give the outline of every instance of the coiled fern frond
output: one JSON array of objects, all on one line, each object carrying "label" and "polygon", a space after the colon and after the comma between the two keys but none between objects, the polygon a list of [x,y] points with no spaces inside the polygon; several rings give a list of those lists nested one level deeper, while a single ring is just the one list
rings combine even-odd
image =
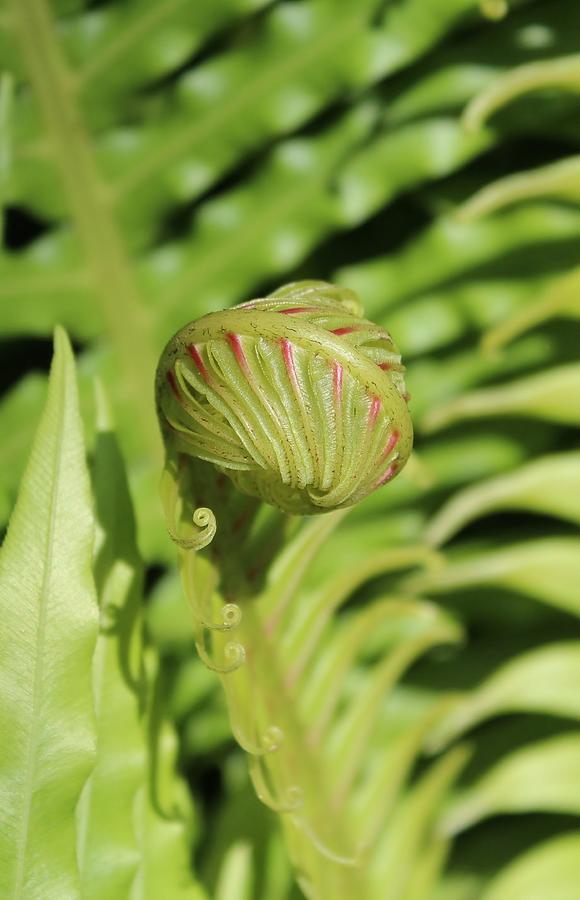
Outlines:
[{"label": "coiled fern frond", "polygon": [[387,482],[405,465],[413,442],[400,356],[388,332],[362,318],[356,297],[329,284],[308,282],[283,287],[269,296],[202,319],[183,328],[168,344],[161,360],[157,377],[158,403],[167,449],[211,462],[244,493],[263,499],[292,514],[312,514],[353,505]]}]

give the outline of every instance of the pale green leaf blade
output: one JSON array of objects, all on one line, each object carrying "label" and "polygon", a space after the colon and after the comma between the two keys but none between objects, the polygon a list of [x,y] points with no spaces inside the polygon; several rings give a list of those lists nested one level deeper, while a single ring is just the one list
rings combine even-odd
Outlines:
[{"label": "pale green leaf blade", "polygon": [[470,221],[498,210],[514,203],[545,196],[568,198],[573,202],[578,200],[580,176],[580,156],[571,156],[533,170],[508,176],[485,187],[468,200],[458,211],[457,216],[464,221]]},{"label": "pale green leaf blade", "polygon": [[467,748],[459,746],[448,753],[429,769],[402,800],[391,819],[390,826],[382,837],[370,873],[376,887],[381,886],[381,895],[377,889],[376,896],[382,896],[389,900],[404,896],[416,874],[418,859],[424,859],[444,838],[435,826],[435,820],[448,791],[467,761],[468,753]]},{"label": "pale green leaf blade", "polygon": [[101,397],[94,467],[94,488],[98,527],[95,554],[95,575],[100,607],[100,628],[93,665],[93,681],[97,730],[97,763],[84,788],[77,814],[79,834],[78,852],[83,900],[126,898],[139,866],[141,856],[135,833],[134,820],[137,793],[147,780],[146,737],[143,719],[146,685],[142,668],[142,626],[141,605],[142,569],[135,542],[133,513],[122,462],[116,441],[108,426],[108,416]]},{"label": "pale green leaf blade", "polygon": [[0,635],[0,730],[2,734],[2,798],[0,809],[4,821],[0,833],[0,892],[3,897],[64,900],[80,896],[75,853],[75,807],[82,787],[96,758],[91,676],[91,663],[97,632],[97,607],[92,575],[93,515],[72,355],[65,333],[57,329],[48,398],[0,560],[0,607],[3,625]]},{"label": "pale green leaf blade", "polygon": [[163,115],[138,128],[130,142],[111,132],[101,151],[102,164],[113,180],[117,204],[129,229],[140,228],[139,217],[148,220],[176,202],[191,201],[214,184],[216,180],[263,142],[295,130],[336,99],[343,86],[366,80],[371,39],[369,23],[378,4],[377,0],[362,0],[354,6],[344,0],[331,3],[309,0],[298,5],[277,4],[262,18],[259,29],[229,53],[215,55],[206,62],[181,74],[177,80],[174,102],[165,106]]},{"label": "pale green leaf blade", "polygon": [[575,90],[580,89],[580,55],[572,55],[558,59],[536,62],[515,68],[496,80],[470,103],[464,114],[464,124],[470,130],[475,130],[500,107],[512,101],[522,94],[544,88],[557,86],[564,89]]},{"label": "pale green leaf blade", "polygon": [[430,417],[438,415],[439,411],[461,401],[463,393],[471,390],[478,394],[477,388],[482,382],[503,380],[535,368],[546,367],[555,362],[553,345],[549,338],[538,334],[528,336],[512,348],[510,353],[494,358],[467,348],[443,358],[425,356],[410,367],[406,381],[412,397],[417,430],[424,431],[434,427]]},{"label": "pale green leaf blade", "polygon": [[473,135],[467,135],[454,119],[441,117],[418,121],[394,130],[390,128],[356,155],[345,166],[338,179],[338,187],[344,219],[350,224],[356,223],[371,215],[392,199],[396,194],[424,180],[443,176],[459,168],[470,159],[484,151],[491,143],[491,134],[478,133],[476,141]]},{"label": "pale green leaf blade", "polygon": [[267,5],[271,0],[222,0],[218,3],[207,0],[150,3],[149,0],[137,0],[129,4],[107,4],[87,14],[70,17],[65,23],[64,37],[67,49],[79,67],[79,77],[85,93],[93,103],[114,108],[122,98],[146,84],[167,74],[183,63],[213,35],[221,29],[234,26],[237,20]]},{"label": "pale green leaf blade", "polygon": [[214,900],[252,900],[252,853],[250,844],[239,842],[232,846],[225,855],[216,890]]},{"label": "pale green leaf blade", "polygon": [[477,94],[498,81],[498,76],[521,63],[527,63],[541,52],[549,60],[577,50],[574,29],[570,27],[571,5],[565,0],[550,0],[533,5],[533,25],[528,31],[529,14],[518,15],[514,4],[498,0],[509,13],[500,24],[496,23],[491,27],[480,27],[463,34],[460,43],[451,42],[430,56],[420,71],[420,77],[414,79],[400,91],[396,91],[393,102],[389,106],[389,117],[397,122],[431,113],[434,109],[453,108],[459,110]]},{"label": "pale green leaf blade", "polygon": [[418,576],[409,580],[408,587],[422,593],[439,593],[471,586],[498,586],[522,593],[547,604],[580,616],[580,595],[578,591],[580,580],[580,541],[574,537],[551,537],[532,540],[522,543],[474,554],[465,559],[454,561],[432,575]]},{"label": "pale green leaf blade", "polygon": [[580,832],[571,832],[557,837],[527,852],[498,874],[484,891],[481,900],[558,900],[576,900],[580,881]]},{"label": "pale green leaf blade", "polygon": [[[381,3],[376,0],[359,0],[355,5],[346,0],[308,0],[299,4],[275,4],[261,19],[260,26],[228,53],[216,55],[178,77],[174,100],[154,122],[137,128],[130,141],[112,131],[104,146],[101,160],[115,182],[116,201],[132,231],[142,226],[138,218],[149,219],[173,203],[194,200],[257,146],[298,128],[336,100],[344,89],[355,90],[375,82],[410,61],[438,41],[463,13],[475,5],[475,0],[430,0],[430,13],[425,14],[425,0],[410,0],[381,14]],[[377,27],[372,20],[382,19]]]},{"label": "pale green leaf blade", "polygon": [[532,462],[498,478],[474,485],[455,495],[438,513],[429,525],[426,534],[428,542],[435,545],[443,544],[475,518],[497,510],[510,509],[520,509],[552,515],[580,525],[580,451],[546,457]]},{"label": "pale green leaf blade", "polygon": [[482,341],[482,349],[490,351],[494,351],[503,346],[529,329],[537,326],[552,318],[560,317],[574,319],[580,318],[580,299],[579,295],[580,275],[580,269],[575,268],[551,282],[546,290],[533,302],[528,303],[491,329],[484,337]]},{"label": "pale green leaf blade", "polygon": [[[300,706],[303,718],[311,723],[316,735],[322,734],[337,704],[345,682],[353,666],[374,638],[386,646],[396,641],[412,644],[412,638],[431,629],[440,630],[451,623],[432,605],[409,599],[389,596],[375,601],[352,616],[344,616],[344,622],[328,629],[328,636],[318,642],[317,652],[312,664],[303,675],[303,695]],[[393,668],[393,678],[396,678],[397,668]],[[408,662],[413,658],[411,652]]]},{"label": "pale green leaf blade", "polygon": [[580,720],[580,694],[577,687],[580,682],[580,644],[576,642],[562,642],[535,649],[514,658],[502,666],[487,679],[471,694],[459,702],[453,710],[438,723],[430,738],[430,745],[435,747],[444,744],[490,717],[515,712],[541,713]]},{"label": "pale green leaf blade", "polygon": [[490,218],[462,224],[453,216],[438,217],[430,227],[420,233],[397,253],[341,268],[336,272],[333,279],[354,289],[365,299],[365,311],[373,315],[407,296],[434,288],[490,263],[519,248],[527,248],[531,265],[534,259],[531,248],[538,243],[554,243],[576,237],[580,226],[580,215],[576,209],[566,209],[555,204],[537,203],[522,209],[516,208],[507,210]]},{"label": "pale green leaf blade", "polygon": [[[252,290],[257,282],[287,270],[301,260],[313,246],[335,228],[340,217],[333,177],[344,159],[369,133],[376,119],[376,107],[371,104],[360,104],[357,108],[341,117],[321,134],[314,137],[294,137],[278,144],[252,176],[231,190],[221,193],[204,204],[184,239],[160,245],[142,264],[143,284],[159,309],[167,333],[183,323],[184,307],[188,308],[191,296],[195,296],[205,309],[220,308],[227,302],[236,301]],[[303,216],[305,205],[309,211],[308,217]]]},{"label": "pale green leaf blade", "polygon": [[414,613],[415,621],[408,637],[404,639],[372,669],[366,682],[360,686],[356,703],[342,713],[342,717],[329,736],[328,745],[329,773],[335,781],[335,796],[342,800],[357,771],[363,765],[369,742],[385,698],[405,671],[418,657],[437,644],[453,643],[459,641],[462,635],[459,627],[448,615],[429,604],[418,605]]},{"label": "pale green leaf blade", "polygon": [[26,454],[34,433],[34,427],[40,416],[46,397],[46,377],[31,373],[20,380],[16,386],[4,394],[0,402],[0,433],[2,437],[0,448],[0,520],[5,523],[10,512],[25,460]]},{"label": "pale green leaf blade", "polygon": [[[423,748],[427,735],[448,704],[444,700],[443,704],[431,704],[427,710],[402,724],[390,735],[388,741],[377,742],[374,760],[370,761],[369,772],[357,792],[353,806],[354,829],[362,836],[363,845],[370,844],[379,837],[384,828],[391,810],[401,793]],[[391,713],[401,701],[395,688],[386,714],[391,721],[396,717]],[[405,702],[408,698],[403,698],[402,702],[408,706]]]},{"label": "pale green leaf blade", "polygon": [[[141,864],[131,887],[128,900],[157,900],[161,897],[168,900],[207,900],[201,885],[192,877],[190,866],[190,849],[188,839],[192,828],[190,800],[184,784],[175,775],[177,740],[172,727],[165,721],[157,721],[159,712],[151,701],[148,716],[150,734],[149,745],[149,776],[147,784],[140,789],[133,809],[135,830],[141,854]],[[151,683],[155,682],[157,666],[153,651],[146,653],[147,670]]]},{"label": "pale green leaf blade", "polygon": [[501,760],[480,778],[475,784],[464,789],[446,812],[442,820],[442,828],[448,833],[457,833],[492,815],[536,812],[566,813],[580,816],[580,796],[573,786],[580,782],[580,734],[564,734],[520,748]]},{"label": "pale green leaf blade", "polygon": [[580,425],[580,405],[577,401],[580,391],[580,364],[572,363],[543,371],[500,386],[482,389],[462,396],[436,408],[425,416],[421,425],[426,432],[434,431],[459,421],[485,416],[516,415],[530,417],[553,422],[574,425]]}]

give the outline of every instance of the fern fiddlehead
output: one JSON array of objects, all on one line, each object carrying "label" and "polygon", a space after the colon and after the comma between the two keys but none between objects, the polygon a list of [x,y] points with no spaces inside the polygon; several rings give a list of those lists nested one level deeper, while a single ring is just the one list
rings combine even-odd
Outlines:
[{"label": "fern fiddlehead", "polygon": [[180,330],[165,348],[157,374],[157,402],[167,447],[182,455],[197,457],[215,465],[242,492],[268,502],[291,514],[314,514],[352,505],[391,479],[405,464],[412,446],[412,432],[400,356],[388,332],[361,317],[362,311],[354,293],[323,282],[303,282],[285,286],[269,296],[222,312],[210,314]]},{"label": "fern fiddlehead", "polygon": [[[289,531],[296,530],[296,515],[314,516],[307,543],[314,547],[338,524],[347,509],[390,481],[405,466],[413,442],[401,357],[388,331],[363,318],[361,306],[353,292],[322,281],[289,284],[266,297],[205,317],[182,328],[166,346],[156,374],[157,407],[167,453],[162,493],[170,535],[178,547],[184,588],[192,609],[198,652],[208,667],[222,675],[234,736],[250,756],[250,775],[260,800],[286,819],[290,849],[297,867],[312,884],[311,896],[351,896],[357,885],[331,868],[352,870],[360,864],[360,849],[347,840],[344,823],[327,816],[333,788],[322,789],[324,774],[291,698],[294,678],[276,665],[276,629],[289,600],[286,583],[277,613],[272,614],[272,593],[279,581],[280,555]],[[299,532],[294,549],[297,564],[305,550]],[[301,576],[289,580],[294,595]]]}]

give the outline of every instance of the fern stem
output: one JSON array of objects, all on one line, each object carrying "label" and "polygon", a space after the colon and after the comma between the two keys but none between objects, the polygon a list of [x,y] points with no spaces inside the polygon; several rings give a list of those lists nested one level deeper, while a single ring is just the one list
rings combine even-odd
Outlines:
[{"label": "fern stem", "polygon": [[[312,880],[312,896],[321,900],[351,900],[354,896],[362,900],[366,897],[364,869],[360,866],[341,865],[331,857],[348,857],[354,853],[348,833],[348,820],[332,814],[330,794],[322,762],[308,741],[306,729],[297,714],[295,698],[291,695],[280,668],[280,658],[274,641],[254,604],[244,604],[239,636],[245,647],[248,662],[245,676],[248,680],[243,702],[251,703],[254,709],[261,708],[270,720],[268,724],[277,726],[283,734],[283,742],[279,750],[267,756],[267,767],[274,783],[284,783],[299,788],[304,798],[304,806],[297,815],[290,812],[282,813],[282,820],[297,858],[294,863]],[[233,692],[230,676],[224,675],[223,681],[231,710],[241,699],[241,694]],[[330,847],[330,852],[321,852],[321,845]]]},{"label": "fern stem", "polygon": [[48,0],[11,0],[14,21],[31,81],[56,152],[73,219],[86,252],[110,338],[120,365],[123,382],[127,387],[129,405],[140,413],[135,418],[135,428],[141,428],[144,445],[156,461],[160,458],[161,446],[152,406],[149,399],[155,373],[156,357],[149,318],[141,302],[123,241],[110,209],[108,192],[95,163],[90,136],[84,124],[75,92],[76,86],[74,75],[69,69],[59,47]]}]

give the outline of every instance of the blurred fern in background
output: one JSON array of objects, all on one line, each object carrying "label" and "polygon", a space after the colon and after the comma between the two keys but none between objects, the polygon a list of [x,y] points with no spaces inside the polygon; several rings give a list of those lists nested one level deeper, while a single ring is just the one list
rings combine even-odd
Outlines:
[{"label": "blurred fern in background", "polygon": [[[212,897],[218,900],[362,899],[379,900],[577,900],[580,880],[580,700],[580,537],[580,403],[580,8],[565,0],[396,0],[102,0],[4,0],[0,16],[0,196],[5,211],[0,259],[0,325],[4,362],[0,403],[0,519],[8,521],[37,425],[38,433],[0,560],[0,611],[4,636],[0,681],[2,789],[1,894],[16,898]],[[262,653],[258,687],[223,676],[235,733],[249,750],[263,751],[273,702],[293,734],[294,756],[252,754],[251,770],[259,795],[278,811],[284,828],[255,798],[244,755],[234,741],[219,681],[195,656],[193,630],[159,507],[161,447],[153,404],[154,365],[169,336],[187,321],[301,278],[327,278],[359,292],[367,316],[388,327],[404,356],[416,432],[415,457],[398,479],[345,516],[292,524],[253,611],[253,641],[274,616],[275,634]],[[47,400],[51,335],[57,322],[69,332],[77,357],[81,428],[70,348],[60,330]],[[303,816],[292,789],[311,790]],[[84,460],[83,430],[91,459],[91,485]],[[112,421],[127,468],[129,497]]]}]

